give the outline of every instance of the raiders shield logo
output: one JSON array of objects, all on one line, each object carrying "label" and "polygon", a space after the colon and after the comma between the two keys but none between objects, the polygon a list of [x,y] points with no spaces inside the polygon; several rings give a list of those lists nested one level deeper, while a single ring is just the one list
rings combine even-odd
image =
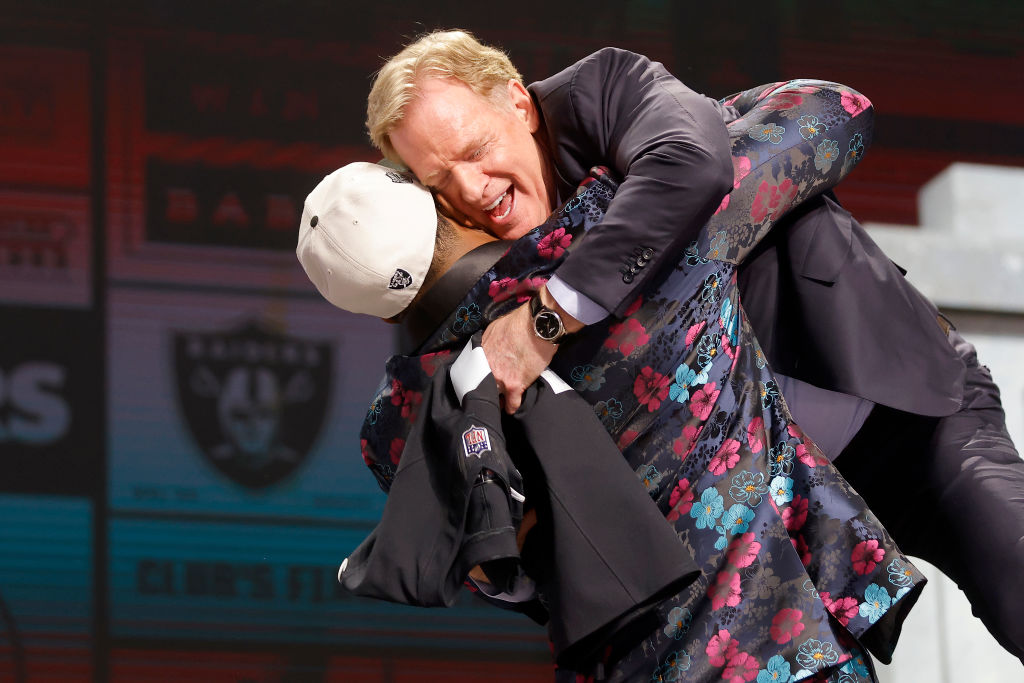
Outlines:
[{"label": "raiders shield logo", "polygon": [[412,284],[412,276],[406,271],[400,268],[395,271],[389,283],[389,289],[403,289]]},{"label": "raiders shield logo", "polygon": [[386,176],[390,179],[395,183],[404,184],[409,184],[413,182],[411,178],[397,171],[390,169],[386,170]]},{"label": "raiders shield logo", "polygon": [[239,484],[255,489],[265,488],[291,475],[302,465],[318,435],[324,420],[331,382],[332,354],[330,345],[296,338],[269,331],[256,322],[250,322],[230,332],[182,332],[174,334],[173,351],[179,409],[188,430],[209,464]]}]

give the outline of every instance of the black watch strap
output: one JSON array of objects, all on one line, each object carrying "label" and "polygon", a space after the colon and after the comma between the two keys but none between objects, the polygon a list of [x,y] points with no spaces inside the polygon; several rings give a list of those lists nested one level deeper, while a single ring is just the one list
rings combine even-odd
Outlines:
[{"label": "black watch strap", "polygon": [[534,293],[529,302],[529,309],[535,334],[540,338],[556,345],[560,343],[567,333],[560,315],[555,311],[543,305],[539,293]]}]

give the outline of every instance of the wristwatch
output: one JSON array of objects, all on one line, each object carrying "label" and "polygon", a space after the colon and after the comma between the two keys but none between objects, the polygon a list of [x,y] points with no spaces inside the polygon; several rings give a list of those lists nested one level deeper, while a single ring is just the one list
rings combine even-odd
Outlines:
[{"label": "wristwatch", "polygon": [[567,333],[560,315],[555,311],[542,304],[539,294],[535,293],[531,298],[529,303],[534,332],[540,339],[557,345]]}]

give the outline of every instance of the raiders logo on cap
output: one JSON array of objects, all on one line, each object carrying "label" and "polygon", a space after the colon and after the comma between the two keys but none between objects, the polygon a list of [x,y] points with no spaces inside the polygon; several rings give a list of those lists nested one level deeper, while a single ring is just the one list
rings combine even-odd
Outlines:
[{"label": "raiders logo on cap", "polygon": [[391,179],[395,183],[412,183],[413,181],[411,178],[396,171],[389,169],[386,172],[387,177]]},{"label": "raiders logo on cap", "polygon": [[389,283],[389,289],[403,289],[411,285],[413,281],[411,275],[406,271],[400,268],[395,271]]}]

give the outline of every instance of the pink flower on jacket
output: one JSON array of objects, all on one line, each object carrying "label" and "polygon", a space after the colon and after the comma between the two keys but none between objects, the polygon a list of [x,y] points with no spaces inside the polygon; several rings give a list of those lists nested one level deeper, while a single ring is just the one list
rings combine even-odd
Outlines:
[{"label": "pink flower on jacket", "polygon": [[801,610],[793,608],[783,608],[773,617],[770,629],[771,638],[778,644],[784,644],[795,638],[804,630],[805,626],[802,619],[803,614]]},{"label": "pink flower on jacket", "polygon": [[708,660],[711,665],[716,667],[725,665],[726,661],[734,657],[738,649],[738,643],[731,635],[729,631],[725,629],[720,629],[715,635],[710,638],[704,652],[708,655]]},{"label": "pink flower on jacket", "polygon": [[742,598],[740,584],[740,576],[736,571],[722,570],[716,576],[714,581],[709,587],[707,593],[712,602],[713,611],[719,609],[726,605],[734,607],[740,603]]},{"label": "pink flower on jacket", "polygon": [[516,290],[517,303],[523,303],[527,301],[532,297],[533,293],[539,290],[547,281],[547,277],[542,276],[524,279],[519,285]]},{"label": "pink flower on jacket", "polygon": [[739,188],[742,180],[750,173],[752,166],[750,158],[745,156],[733,157],[732,160],[734,172],[734,179],[733,188]]},{"label": "pink flower on jacket", "polygon": [[722,675],[722,679],[729,683],[745,683],[753,680],[757,677],[760,666],[757,660],[751,654],[744,652],[739,652],[727,661],[727,665],[723,671]]},{"label": "pink flower on jacket", "polygon": [[677,484],[673,489],[670,495],[670,510],[666,516],[667,521],[673,522],[689,512],[692,507],[694,495],[687,478],[679,479]]},{"label": "pink flower on jacket", "polygon": [[393,465],[398,465],[405,445],[405,439],[395,437],[391,442],[389,449],[389,457]]},{"label": "pink flower on jacket", "polygon": [[803,103],[803,97],[799,94],[792,92],[773,93],[771,98],[766,100],[762,106],[764,110],[771,111],[779,111],[791,109],[798,106]]},{"label": "pink flower on jacket", "polygon": [[422,392],[405,389],[399,380],[393,378],[391,401],[392,405],[401,406],[401,416],[410,420],[414,420],[418,407],[422,401]]},{"label": "pink flower on jacket", "polygon": [[775,92],[778,88],[786,83],[785,81],[779,81],[768,85],[758,96],[755,101],[760,101],[764,99]]},{"label": "pink flower on jacket", "polygon": [[735,466],[740,458],[739,454],[740,442],[731,438],[725,440],[709,463],[709,470],[715,475],[720,475]]},{"label": "pink flower on jacket", "polygon": [[677,456],[684,460],[692,451],[697,442],[697,438],[702,430],[703,426],[688,425],[683,428],[681,436],[673,441],[673,450]]},{"label": "pink flower on jacket", "polygon": [[633,390],[639,401],[640,405],[646,405],[650,413],[659,409],[662,402],[668,395],[671,378],[654,371],[649,365],[641,369],[641,374],[636,377]]},{"label": "pink flower on jacket", "polygon": [[760,543],[755,540],[755,534],[752,532],[745,532],[732,540],[726,552],[727,556],[727,563],[736,568],[744,568],[751,565],[756,558],[762,547]]},{"label": "pink flower on jacket", "polygon": [[885,553],[884,549],[879,547],[879,542],[875,539],[870,539],[857,544],[851,552],[851,559],[854,571],[861,575],[864,575],[872,571],[875,567],[883,558]]},{"label": "pink flower on jacket", "polygon": [[859,93],[848,91],[843,91],[841,95],[841,103],[843,107],[851,116],[855,116],[872,106],[869,99]]},{"label": "pink flower on jacket", "polygon": [[728,336],[727,335],[722,337],[722,343],[723,353],[731,359],[732,359],[732,363],[729,370],[734,370],[738,356],[739,349],[733,345]]},{"label": "pink flower on jacket", "polygon": [[687,347],[691,347],[697,337],[704,328],[706,324],[706,321],[702,321],[691,326],[688,330],[686,336],[685,343]]},{"label": "pink flower on jacket", "polygon": [[368,467],[374,464],[374,461],[370,455],[368,445],[368,441],[365,439],[360,439],[360,450],[362,458],[364,462]]},{"label": "pink flower on jacket", "polygon": [[810,565],[812,558],[808,545],[804,536],[801,534],[795,538],[791,538],[791,542],[799,557],[802,563],[805,567]]},{"label": "pink flower on jacket", "polygon": [[768,217],[776,218],[789,209],[797,195],[797,187],[790,178],[785,178],[782,182],[776,185],[763,180],[750,210],[750,217],[757,223],[761,223]]},{"label": "pink flower on jacket", "polygon": [[764,445],[765,434],[763,418],[755,416],[747,426],[747,439],[751,452],[755,454],[760,452]]},{"label": "pink flower on jacket", "polygon": [[572,235],[566,232],[565,228],[558,228],[547,235],[540,240],[537,245],[538,253],[543,257],[549,259],[554,259],[560,257],[565,251],[573,239]]},{"label": "pink flower on jacket", "polygon": [[[750,172],[751,168],[751,162],[749,157],[742,156],[732,158],[734,173],[734,181],[733,185],[734,189],[739,188],[742,181]],[[723,198],[718,208],[715,212],[716,215],[727,208],[730,201],[731,193],[727,193]]]},{"label": "pink flower on jacket", "polygon": [[824,454],[813,442],[805,442],[797,445],[795,449],[796,457],[804,464],[809,467],[824,466],[829,464],[828,458]]},{"label": "pink flower on jacket", "polygon": [[643,296],[638,296],[630,305],[623,314],[622,318],[628,318],[638,311],[641,306],[643,302]]},{"label": "pink flower on jacket", "polygon": [[620,452],[624,450],[639,436],[639,432],[634,430],[625,430],[620,436],[616,444]]},{"label": "pink flower on jacket", "polygon": [[716,382],[710,382],[699,389],[694,393],[689,406],[692,413],[701,420],[705,420],[709,417],[720,394],[720,390],[716,390]]},{"label": "pink flower on jacket", "polygon": [[630,318],[621,322],[611,325],[609,329],[610,336],[604,343],[604,347],[618,350],[625,356],[629,356],[636,348],[644,345],[649,341],[650,337],[641,323],[635,319]]},{"label": "pink flower on jacket", "polygon": [[787,531],[791,533],[797,531],[802,527],[806,520],[808,512],[808,499],[797,494],[787,507],[782,512],[782,519]]},{"label": "pink flower on jacket", "polygon": [[499,280],[495,280],[491,282],[488,288],[488,295],[496,302],[501,302],[511,297],[516,291],[519,285],[519,281],[516,278],[506,277]]},{"label": "pink flower on jacket", "polygon": [[422,369],[429,377],[433,377],[437,369],[446,362],[451,353],[450,351],[446,350],[433,353],[429,353],[422,356],[420,360]]},{"label": "pink flower on jacket", "polygon": [[829,592],[821,592],[820,596],[823,603],[826,608],[843,626],[847,626],[850,620],[858,614],[859,608],[859,604],[857,599],[849,596],[840,598],[833,601]]}]

